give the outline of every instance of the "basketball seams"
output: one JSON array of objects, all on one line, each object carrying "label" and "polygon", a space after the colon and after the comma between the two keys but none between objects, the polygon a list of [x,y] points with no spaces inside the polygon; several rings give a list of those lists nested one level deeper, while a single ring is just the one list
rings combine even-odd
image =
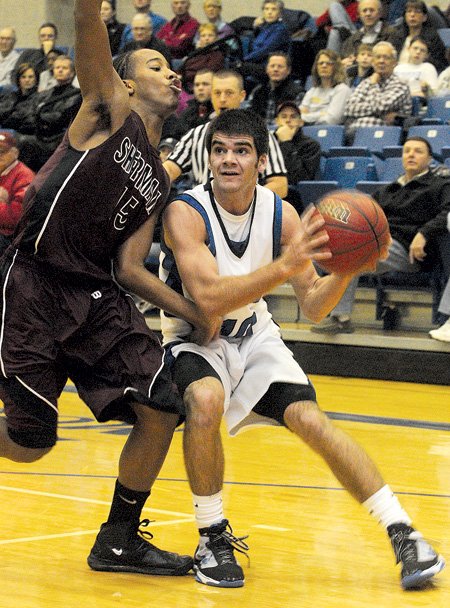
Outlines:
[{"label": "basketball seams", "polygon": [[367,261],[378,258],[384,245],[388,244],[389,227],[383,211],[376,201],[369,196],[357,191],[336,191],[322,198],[316,205],[325,218],[325,229],[329,231],[330,241],[330,247],[334,258],[324,263],[323,268],[328,272],[352,272],[365,265]]}]

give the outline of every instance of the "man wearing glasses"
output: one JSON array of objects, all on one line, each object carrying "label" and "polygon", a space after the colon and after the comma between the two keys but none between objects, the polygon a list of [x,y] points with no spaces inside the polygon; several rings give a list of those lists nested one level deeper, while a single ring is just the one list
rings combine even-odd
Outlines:
[{"label": "man wearing glasses", "polygon": [[404,118],[410,116],[412,111],[412,101],[408,85],[400,80],[393,72],[397,62],[397,53],[393,45],[388,42],[380,42],[373,47],[373,65],[374,73],[360,83],[353,92],[346,104],[345,114],[347,121],[347,130],[348,144],[352,141],[356,128],[364,126],[391,125],[400,124]]}]

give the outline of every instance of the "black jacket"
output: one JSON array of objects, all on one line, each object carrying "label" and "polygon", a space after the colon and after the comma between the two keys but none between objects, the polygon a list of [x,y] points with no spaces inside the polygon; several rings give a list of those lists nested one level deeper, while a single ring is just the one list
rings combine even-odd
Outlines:
[{"label": "black jacket", "polygon": [[315,140],[304,135],[300,128],[294,136],[292,140],[283,142],[278,142],[283,155],[287,171],[288,183],[294,185],[299,181],[314,180],[317,174],[320,163],[321,149],[319,143]]},{"label": "black jacket", "polygon": [[126,26],[126,24],[118,22],[114,17],[107,25],[107,29],[111,53],[114,56],[118,54],[119,52],[120,45],[123,32]]},{"label": "black jacket", "polygon": [[80,89],[76,88],[71,83],[66,85],[58,86],[38,94],[36,100],[35,113],[35,134],[42,142],[52,142],[61,138],[78,111],[82,102]]},{"label": "black jacket", "polygon": [[391,234],[394,239],[398,241],[408,250],[413,239],[417,232],[421,232],[427,241],[427,249],[432,248],[436,238],[447,233],[447,216],[450,211],[450,179],[446,177],[441,177],[428,170],[427,173],[409,182],[403,187],[396,181],[377,191],[374,196],[383,209],[388,220]]},{"label": "black jacket", "polygon": [[0,126],[3,128],[13,129],[22,134],[30,134],[34,133],[35,127],[35,106],[38,95],[36,86],[25,95],[18,91],[8,92],[0,95]]},{"label": "black jacket", "polygon": [[250,109],[265,118],[267,114],[267,109],[269,100],[273,103],[273,112],[275,112],[278,105],[283,101],[295,101],[299,103],[304,92],[302,86],[297,82],[288,77],[272,90],[268,80],[262,84],[256,86],[251,93],[250,105]]},{"label": "black jacket", "polygon": [[177,135],[178,138],[185,134],[189,130],[210,121],[210,116],[214,110],[211,101],[207,101],[203,103],[200,103],[194,98],[188,101],[187,108],[178,116],[179,124],[179,131]]}]

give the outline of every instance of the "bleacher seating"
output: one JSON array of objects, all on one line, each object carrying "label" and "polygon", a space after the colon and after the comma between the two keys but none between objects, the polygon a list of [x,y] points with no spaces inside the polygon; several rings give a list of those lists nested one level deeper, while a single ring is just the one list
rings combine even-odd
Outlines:
[{"label": "bleacher seating", "polygon": [[296,184],[295,189],[300,196],[303,206],[306,207],[310,204],[314,204],[327,193],[340,188],[338,181],[324,181],[318,180],[316,181],[301,181]]},{"label": "bleacher seating", "polygon": [[374,163],[370,157],[362,156],[358,157],[346,156],[347,157],[329,157],[325,159],[323,170],[322,179],[326,181],[337,181],[342,188],[355,188],[358,181],[373,181],[377,179],[377,176]]},{"label": "bleacher seating", "polygon": [[342,146],[344,142],[344,137],[345,131],[343,125],[310,125],[308,126],[304,126],[302,130],[305,136],[315,139],[321,146],[322,155],[327,156],[330,148],[335,147]]},{"label": "bleacher seating", "polygon": [[444,123],[450,123],[450,96],[446,96],[444,97],[429,97],[427,107],[427,112],[425,118],[429,119],[435,118],[439,119]]},{"label": "bleacher seating", "polygon": [[365,156],[376,155],[385,159],[384,147],[399,146],[402,135],[402,128],[399,126],[369,126],[367,127],[360,127],[356,129],[353,143],[351,146],[337,147],[332,147],[329,152],[329,156],[344,156],[352,155]]}]

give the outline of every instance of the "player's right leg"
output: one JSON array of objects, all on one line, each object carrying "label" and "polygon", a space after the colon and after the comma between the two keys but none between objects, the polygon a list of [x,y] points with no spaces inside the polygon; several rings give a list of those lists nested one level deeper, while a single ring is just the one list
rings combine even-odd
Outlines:
[{"label": "player's right leg", "polygon": [[181,353],[175,363],[173,374],[174,380],[183,398],[186,410],[186,418],[183,442],[185,464],[193,497],[196,520],[200,535],[199,542],[194,557],[194,569],[197,581],[207,585],[219,587],[241,587],[244,583],[244,574],[234,555],[234,550],[245,552],[248,548],[242,539],[235,537],[223,513],[222,490],[224,471],[224,456],[220,433],[220,427],[224,409],[224,389],[214,368],[201,356],[191,353]]},{"label": "player's right leg", "polygon": [[49,452],[56,442],[57,413],[56,404],[34,390],[25,382],[14,378],[3,379],[0,385],[0,397],[3,402],[6,416],[0,419],[0,456],[16,462],[33,462],[39,459]]},{"label": "player's right leg", "polygon": [[336,477],[355,499],[366,507],[370,513],[386,530],[390,538],[398,563],[402,564],[401,579],[402,586],[406,589],[423,587],[428,581],[444,568],[445,562],[423,538],[421,534],[411,526],[411,520],[381,476],[375,464],[365,451],[348,435],[338,428],[313,401],[290,403],[284,414],[286,426],[295,433],[310,447],[324,459]]}]

